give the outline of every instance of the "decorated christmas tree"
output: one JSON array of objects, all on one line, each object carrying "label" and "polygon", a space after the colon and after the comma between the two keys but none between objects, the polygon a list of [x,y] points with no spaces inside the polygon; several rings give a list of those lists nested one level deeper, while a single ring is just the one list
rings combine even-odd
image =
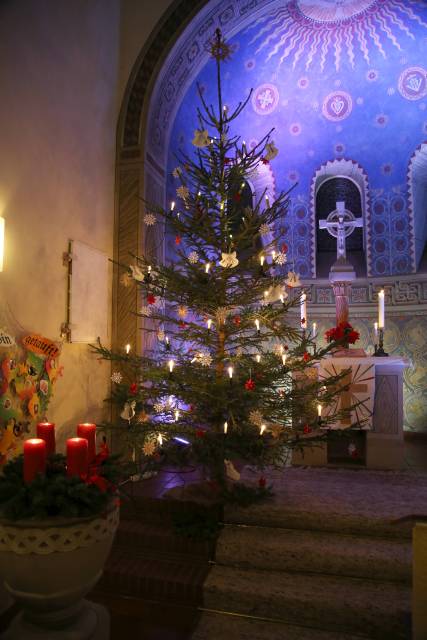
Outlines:
[{"label": "decorated christmas tree", "polygon": [[[305,296],[298,276],[287,263],[287,247],[283,238],[283,223],[289,203],[289,193],[282,193],[272,202],[265,192],[248,196],[248,182],[262,164],[273,162],[278,152],[270,132],[250,151],[235,133],[236,121],[251,96],[231,110],[222,100],[221,68],[232,52],[218,30],[209,48],[216,65],[217,105],[208,105],[199,88],[198,126],[193,136],[194,154],[180,153],[173,174],[176,184],[177,203],[166,210],[145,201],[143,219],[146,226],[159,225],[174,239],[175,252],[163,263],[150,256],[133,256],[131,265],[121,265],[123,285],[140,287],[143,300],[139,313],[144,334],[149,337],[142,355],[113,352],[99,345],[96,353],[114,361],[112,401],[120,407],[115,423],[103,427],[117,431],[138,464],[201,467],[226,497],[236,492],[237,461],[260,470],[270,465],[284,464],[293,448],[327,437],[327,428],[337,417],[330,409],[336,402],[338,377],[318,380],[313,365],[335,345],[316,351],[315,341],[305,324]],[[263,491],[263,480],[255,492]]]}]

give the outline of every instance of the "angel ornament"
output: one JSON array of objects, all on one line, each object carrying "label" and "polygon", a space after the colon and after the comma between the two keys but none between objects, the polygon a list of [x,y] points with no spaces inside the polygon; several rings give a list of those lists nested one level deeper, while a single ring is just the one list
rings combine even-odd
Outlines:
[{"label": "angel ornament", "polygon": [[234,252],[228,253],[222,253],[221,256],[222,256],[220,261],[219,262],[220,266],[224,268],[232,268],[236,267],[239,263],[239,261],[237,258],[237,254],[235,250]]}]

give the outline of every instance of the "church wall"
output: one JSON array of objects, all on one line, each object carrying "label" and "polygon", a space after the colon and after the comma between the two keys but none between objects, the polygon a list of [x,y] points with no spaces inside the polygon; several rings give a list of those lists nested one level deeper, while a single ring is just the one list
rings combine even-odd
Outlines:
[{"label": "church wall", "polygon": [[[55,340],[60,338],[60,326],[66,319],[67,270],[61,259],[69,239],[81,241],[111,256],[113,243],[115,135],[117,115],[117,84],[119,49],[119,0],[102,0],[63,2],[55,0],[16,0],[0,4],[1,99],[0,112],[1,149],[0,154],[0,214],[6,219],[6,251],[4,272],[0,274],[0,296],[2,310],[7,305],[18,324],[28,331],[35,331]],[[88,345],[64,343],[60,360],[64,368],[63,378],[56,383],[48,417],[58,425],[60,442],[73,430],[76,423],[84,419],[98,421],[103,413],[103,402],[109,391],[109,365],[99,362],[89,354]],[[87,278],[96,278],[96,273],[90,273]]]},{"label": "church wall", "polygon": [[[234,20],[230,42],[234,48],[233,58],[224,64],[223,98],[232,108],[254,88],[253,96],[234,129],[251,148],[270,128],[274,127],[273,137],[280,154],[271,164],[278,192],[298,183],[292,194],[290,210],[285,220],[290,262],[303,278],[315,275],[315,253],[310,185],[316,171],[328,161],[346,159],[356,162],[365,172],[369,186],[370,218],[366,220],[370,254],[368,276],[406,275],[416,270],[413,223],[408,197],[408,165],[413,152],[427,136],[427,79],[424,62],[427,56],[427,6],[421,2],[408,4],[400,1],[379,3],[364,13],[369,3],[359,3],[360,14],[352,16],[342,28],[328,22],[325,10],[317,27],[321,44],[315,51],[316,32],[312,31],[317,4],[268,2],[264,14],[252,23],[248,20],[239,28],[235,3],[223,3],[224,25]],[[196,80],[200,83],[208,103],[214,99],[213,73],[212,64],[206,63],[189,85],[180,105],[170,104],[170,111],[176,114],[171,128],[170,151],[178,149],[191,152],[191,139],[195,126]],[[168,197],[173,197],[174,187],[170,183]],[[301,6],[312,12],[307,18]],[[171,154],[169,169],[174,165]],[[349,9],[355,4],[348,1]]]}]

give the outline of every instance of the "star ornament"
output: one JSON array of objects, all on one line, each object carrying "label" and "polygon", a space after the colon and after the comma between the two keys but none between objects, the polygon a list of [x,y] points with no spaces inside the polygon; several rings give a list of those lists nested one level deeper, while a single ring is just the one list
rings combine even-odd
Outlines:
[{"label": "star ornament", "polygon": [[154,214],[150,213],[146,214],[145,214],[143,219],[144,223],[148,226],[151,226],[155,225],[156,221],[156,218]]},{"label": "star ornament", "polygon": [[203,148],[209,146],[210,142],[208,131],[205,129],[202,130],[196,129],[194,133],[194,136],[192,142],[193,145],[199,148]]},{"label": "star ornament", "polygon": [[239,261],[237,258],[237,254],[235,250],[234,252],[228,253],[222,253],[221,255],[222,257],[218,264],[224,268],[232,268],[236,267],[239,263]]},{"label": "star ornament", "polygon": [[213,58],[219,61],[226,61],[230,59],[234,51],[234,47],[226,43],[224,39],[220,35],[219,37],[215,36],[212,40],[209,47],[209,52]]},{"label": "star ornament", "polygon": [[184,185],[182,185],[176,189],[177,196],[184,200],[189,197],[190,192],[188,187]]},{"label": "star ornament", "polygon": [[253,391],[255,388],[255,383],[252,379],[248,379],[245,383],[245,389],[249,391]]}]

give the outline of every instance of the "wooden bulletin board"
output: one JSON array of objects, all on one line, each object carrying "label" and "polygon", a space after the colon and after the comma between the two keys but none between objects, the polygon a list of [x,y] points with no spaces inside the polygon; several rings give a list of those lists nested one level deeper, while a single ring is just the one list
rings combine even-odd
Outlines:
[{"label": "wooden bulletin board", "polygon": [[110,266],[107,254],[78,241],[70,241],[69,298],[69,317],[70,341],[74,343],[93,343],[99,338],[104,342],[108,337],[109,299],[109,280]]}]

